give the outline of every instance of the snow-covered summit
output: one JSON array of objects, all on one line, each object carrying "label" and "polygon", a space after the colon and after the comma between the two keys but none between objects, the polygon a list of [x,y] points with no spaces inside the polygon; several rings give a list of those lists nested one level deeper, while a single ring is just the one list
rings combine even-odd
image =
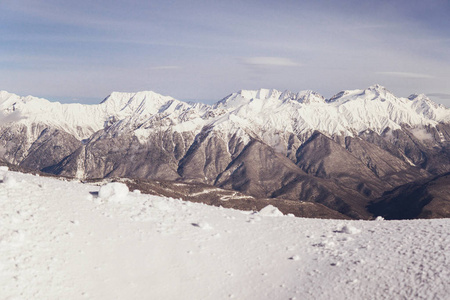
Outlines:
[{"label": "snow-covered summit", "polygon": [[296,95],[299,102],[307,104],[318,103],[325,103],[325,98],[321,95],[311,90],[305,90],[307,91],[302,91],[300,92]]},{"label": "snow-covered summit", "polygon": [[241,90],[235,93],[233,93],[218,102],[214,106],[214,108],[219,108],[232,109],[247,104],[254,99],[263,99],[261,100],[270,99],[278,99],[283,93],[279,91],[274,89],[261,89],[257,90]]},{"label": "snow-covered summit", "polygon": [[299,134],[311,132],[318,130],[328,135],[353,135],[369,129],[379,133],[383,132],[386,128],[399,129],[404,125],[412,127],[431,125],[435,126],[440,122],[450,122],[450,110],[441,105],[436,104],[424,95],[413,95],[408,98],[397,97],[381,85],[376,84],[365,89],[348,90],[340,92],[327,100],[319,94],[310,90],[296,92],[286,91],[282,92],[275,89],[241,90],[231,94],[212,106],[187,103],[149,91],[130,93],[114,92],[98,105],[63,104],[29,96],[21,97],[4,91],[0,91],[0,108],[3,116],[15,112],[21,114],[21,124],[42,123],[51,125],[69,132],[79,139],[86,139],[96,131],[107,128],[119,132],[139,130],[139,137],[145,137],[148,130],[192,131],[195,135],[205,126],[216,131],[228,131],[228,135],[237,132],[251,132],[258,136],[264,136],[265,132],[289,132]]},{"label": "snow-covered summit", "polygon": [[35,124],[42,124],[61,129],[73,135],[79,139],[83,139],[88,137],[93,133],[102,128],[106,119],[104,110],[98,105],[84,105],[75,103],[69,104],[62,104],[58,102],[51,102],[45,99],[31,96],[23,97],[3,91],[0,94],[0,110],[1,114],[6,116],[15,114],[17,123],[31,128]]},{"label": "snow-covered summit", "polygon": [[229,128],[243,127],[257,133],[268,132],[266,131],[305,133],[317,130],[329,135],[353,135],[368,129],[380,133],[389,128],[393,130],[400,129],[404,124],[412,127],[429,125],[434,126],[440,122],[448,122],[450,118],[450,110],[436,104],[426,97],[420,97],[414,100],[397,97],[381,85],[376,84],[365,89],[349,90],[343,91],[326,100],[320,95],[312,91],[304,91],[297,93],[286,91],[282,93],[274,90],[241,91],[230,95],[219,102],[215,107],[225,108],[229,113],[213,123],[222,130],[228,127],[223,123],[230,123]]},{"label": "snow-covered summit", "polygon": [[439,120],[443,122],[450,122],[450,117],[449,110],[442,105],[434,102],[424,94],[412,94],[407,98],[412,102],[411,106],[416,112],[425,116],[430,119],[434,119]]},{"label": "snow-covered summit", "polygon": [[214,107],[217,108],[234,109],[240,106],[248,104],[252,101],[257,100],[281,101],[282,102],[291,100],[292,101],[296,101],[300,103],[310,104],[311,103],[325,103],[325,98],[316,92],[309,90],[301,91],[297,93],[287,90],[283,92],[279,91],[275,89],[260,89],[258,90],[241,90],[226,97],[217,103],[216,103]]},{"label": "snow-covered summit", "polygon": [[337,102],[341,103],[352,100],[374,100],[387,101],[385,100],[391,101],[397,98],[389,91],[384,87],[378,84],[375,84],[365,89],[361,89],[349,90],[342,91],[328,99],[327,102],[331,103],[332,102]]},{"label": "snow-covered summit", "polygon": [[3,114],[7,115],[13,112],[20,113],[21,117],[21,123],[29,127],[34,123],[41,123],[56,127],[68,132],[79,139],[83,139],[87,138],[97,131],[117,121],[132,117],[141,119],[147,117],[163,112],[171,113],[175,110],[184,110],[192,106],[168,96],[164,96],[150,91],[131,93],[114,92],[99,104],[95,105],[69,104],[62,104],[58,102],[51,102],[45,99],[29,96],[23,97],[4,91],[0,91],[0,109]]},{"label": "snow-covered summit", "polygon": [[156,93],[152,91],[142,91],[135,93],[131,93],[113,92],[99,104],[105,106],[107,112],[111,112],[126,111],[133,112],[154,114],[159,112],[163,108],[167,108],[168,104],[176,103],[177,104],[187,104],[177,100],[169,96],[164,96]]},{"label": "snow-covered summit", "polygon": [[378,114],[380,118],[387,114],[391,115],[394,122],[398,124],[407,124],[412,126],[419,125],[433,125],[439,122],[450,122],[450,110],[441,105],[434,102],[424,94],[413,94],[406,98],[397,97],[383,86],[376,84],[363,90],[359,89],[342,91],[329,99],[325,102],[335,105],[347,107],[350,107],[364,113],[360,116],[365,119],[370,115],[374,116]]}]

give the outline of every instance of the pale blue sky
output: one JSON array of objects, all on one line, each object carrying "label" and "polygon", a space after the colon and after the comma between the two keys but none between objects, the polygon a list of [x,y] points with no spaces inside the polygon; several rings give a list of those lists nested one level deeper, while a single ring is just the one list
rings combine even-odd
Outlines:
[{"label": "pale blue sky", "polygon": [[433,100],[450,107],[450,0],[408,1],[324,1],[233,1],[118,1],[1,0],[0,7],[0,89],[23,95],[33,95],[55,100],[97,103],[113,91],[132,91],[150,90],[182,100],[217,101],[228,94],[241,89],[271,88],[296,91],[311,89],[329,97],[343,89],[365,88],[377,82],[401,97],[417,92],[430,94]]}]

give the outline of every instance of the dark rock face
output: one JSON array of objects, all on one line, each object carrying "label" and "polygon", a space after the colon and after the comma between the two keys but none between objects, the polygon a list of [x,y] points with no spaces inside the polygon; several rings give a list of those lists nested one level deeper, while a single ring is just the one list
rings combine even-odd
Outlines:
[{"label": "dark rock face", "polygon": [[384,185],[390,185],[393,187],[430,176],[431,174],[425,170],[418,167],[412,166],[400,158],[395,156],[389,152],[364,140],[355,138],[347,137],[345,140],[345,147],[351,154],[362,162],[375,176],[381,180]]},{"label": "dark rock face", "polygon": [[[367,131],[353,137],[337,136],[328,136],[320,132],[299,136],[292,133],[282,133],[286,143],[283,149],[270,146],[255,134],[248,135],[248,140],[236,134],[218,131],[206,126],[197,134],[186,131],[182,133],[169,129],[152,131],[145,140],[140,140],[133,130],[117,133],[106,128],[95,133],[87,140],[81,142],[67,132],[41,124],[30,126],[16,125],[2,127],[0,134],[1,156],[5,161],[34,170],[39,170],[58,175],[87,179],[92,178],[123,177],[140,179],[171,180],[213,185],[224,189],[233,190],[258,199],[272,199],[286,204],[292,201],[322,205],[335,212],[349,217],[367,219],[380,214],[388,218],[439,217],[448,216],[448,201],[450,197],[444,190],[446,179],[436,179],[425,186],[410,182],[423,182],[433,177],[450,171],[450,141],[450,125],[446,124],[430,127],[419,133],[410,128],[392,131],[386,130],[383,134]],[[324,210],[312,205],[309,212]],[[305,203],[295,209],[306,209]],[[238,201],[244,208],[248,205]]]},{"label": "dark rock face", "polygon": [[360,138],[388,152],[394,156],[402,160],[428,172],[434,175],[441,174],[450,171],[450,124],[441,123],[434,127],[427,126],[421,136],[417,134],[420,138],[414,135],[415,129],[407,128],[406,127],[402,130],[387,130],[381,135],[371,132],[365,132],[359,135]]},{"label": "dark rock face", "polygon": [[403,219],[426,218],[450,218],[450,172],[428,180],[411,183],[398,187],[390,192],[386,192],[383,196],[373,201],[369,204],[368,209],[373,215],[378,215],[382,216],[386,219]]},{"label": "dark rock face", "polygon": [[5,126],[0,128],[0,149],[4,149],[0,156],[1,156],[7,161],[14,164],[19,164],[26,168],[37,170],[41,170],[58,163],[67,156],[74,152],[77,148],[81,146],[81,142],[71,135],[62,130],[51,128],[42,124],[36,124],[30,127],[18,124],[14,124],[10,126]]},{"label": "dark rock face", "polygon": [[253,195],[264,197],[271,195],[273,191],[279,189],[283,183],[293,177],[301,171],[287,158],[277,153],[271,148],[265,144],[256,140],[251,140],[244,148],[241,152],[216,179],[215,185],[240,191]]},{"label": "dark rock face", "polygon": [[180,177],[188,181],[204,182],[210,184],[214,183],[216,178],[227,166],[231,161],[233,156],[244,145],[240,144],[236,144],[233,138],[228,141],[218,136],[214,135],[211,136],[207,128],[205,128],[195,139],[184,157],[179,161],[178,173]]},{"label": "dark rock face", "polygon": [[10,126],[4,126],[0,127],[0,156],[5,160],[13,164],[19,164],[26,157],[28,149],[31,146],[28,140],[28,136],[31,135],[29,128],[25,126],[15,124]]},{"label": "dark rock face", "polygon": [[389,183],[385,183],[361,161],[344,148],[339,145],[329,138],[320,133],[315,133],[311,138],[298,149],[297,154],[297,165],[306,172],[320,178],[331,179],[336,183],[341,186],[349,189],[358,191],[362,197],[373,197],[381,194],[386,187],[390,187]]},{"label": "dark rock face", "polygon": [[31,146],[28,151],[28,154],[24,160],[20,162],[20,165],[30,169],[42,170],[58,163],[66,157],[73,153],[75,150],[81,146],[81,142],[76,139],[71,135],[63,131],[59,130],[44,129],[41,133],[38,138]]},{"label": "dark rock face", "polygon": [[103,132],[99,132],[93,136],[87,144],[82,146],[64,161],[51,167],[45,170],[58,175],[71,176],[75,176],[80,175],[85,178],[123,177],[138,178],[150,178],[172,180],[180,178],[177,172],[178,166],[178,161],[183,157],[194,138],[194,134],[186,133],[181,134],[177,132],[165,131],[167,132],[155,132],[151,137],[147,143],[142,144],[136,136],[127,134],[111,137],[103,135]]}]

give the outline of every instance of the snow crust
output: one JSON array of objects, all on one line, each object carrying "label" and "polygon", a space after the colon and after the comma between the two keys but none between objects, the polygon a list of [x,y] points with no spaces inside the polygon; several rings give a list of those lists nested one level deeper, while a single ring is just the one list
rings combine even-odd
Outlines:
[{"label": "snow crust", "polygon": [[[310,219],[265,215],[264,211],[275,212],[271,207],[255,213],[220,208],[126,191],[122,184],[90,185],[12,172],[1,167],[0,174],[0,294],[2,299],[285,299],[446,299],[450,293],[450,219],[391,221],[351,221]],[[15,179],[15,186],[4,181],[4,176]],[[127,201],[109,201],[119,195]]]}]

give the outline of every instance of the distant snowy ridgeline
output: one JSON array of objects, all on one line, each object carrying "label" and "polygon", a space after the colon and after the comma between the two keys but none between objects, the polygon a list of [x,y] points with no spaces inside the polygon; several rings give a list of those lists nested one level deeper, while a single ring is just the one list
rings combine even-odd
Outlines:
[{"label": "distant snowy ridgeline", "polygon": [[64,104],[50,102],[46,100],[29,96],[21,97],[4,91],[0,92],[0,110],[2,115],[16,114],[16,118],[9,118],[25,124],[40,122],[61,128],[79,139],[86,139],[95,132],[104,128],[109,128],[117,134],[129,131],[136,131],[137,136],[142,138],[149,131],[171,128],[175,131],[182,132],[186,131],[199,132],[204,126],[235,132],[239,129],[250,130],[261,136],[266,130],[295,132],[299,134],[315,130],[328,134],[354,135],[365,130],[371,130],[380,133],[388,128],[395,130],[406,124],[412,127],[429,125],[434,126],[440,122],[450,122],[450,110],[433,102],[423,94],[415,94],[407,98],[398,98],[381,86],[375,85],[363,90],[355,90],[343,91],[328,99],[312,91],[304,91],[297,93],[288,91],[282,92],[275,90],[243,90],[232,94],[213,105],[187,103],[152,92],[124,93],[114,92],[98,105]]}]

